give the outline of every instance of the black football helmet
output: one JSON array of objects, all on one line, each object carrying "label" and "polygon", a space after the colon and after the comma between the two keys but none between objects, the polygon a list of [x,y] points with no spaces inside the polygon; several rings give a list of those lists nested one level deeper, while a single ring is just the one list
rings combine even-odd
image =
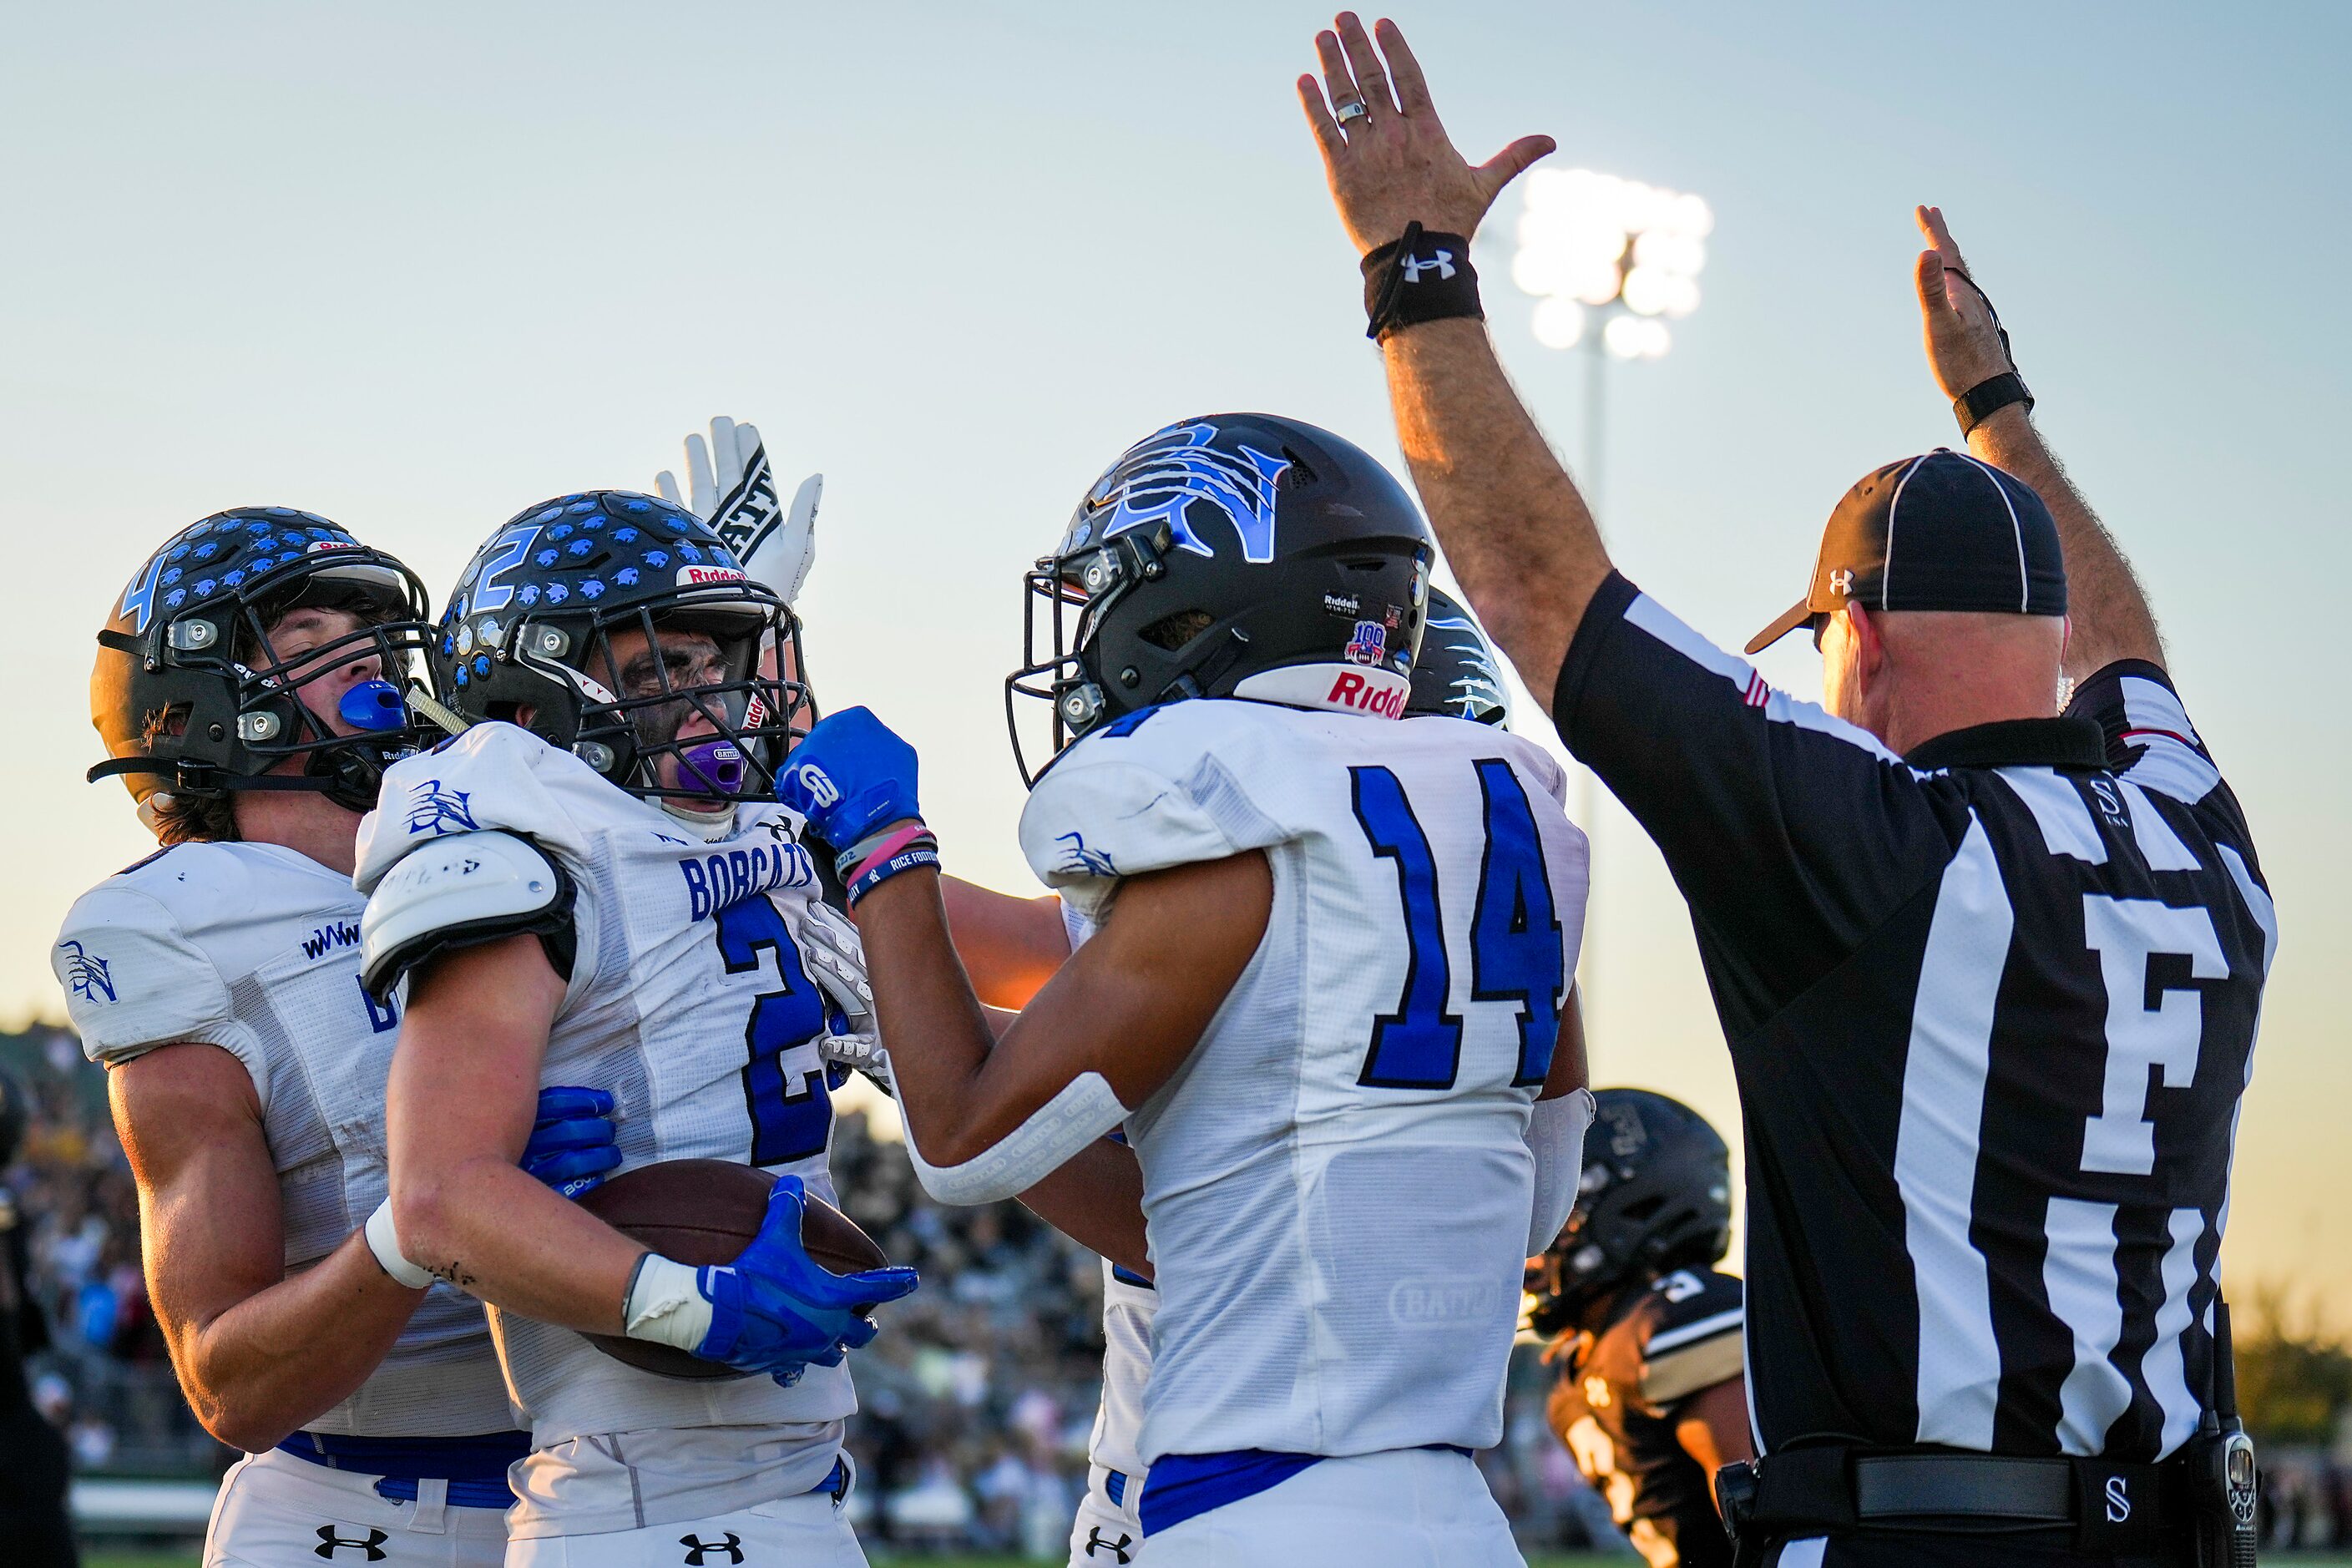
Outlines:
[{"label": "black football helmet", "polygon": [[[91,717],[111,756],[88,771],[90,781],[119,774],[142,806],[159,791],[195,799],[246,790],[314,790],[355,811],[373,808],[383,767],[416,747],[403,689],[423,674],[422,654],[431,636],[425,592],[415,574],[392,556],[364,545],[328,519],[288,508],[241,508],[210,516],[174,535],[140,567],[102,630],[91,682]],[[282,658],[271,646],[269,628],[289,611],[306,606],[349,611],[368,624],[331,642]],[[341,699],[331,720],[310,710],[302,689],[358,658],[377,659],[380,678],[358,683]],[[299,773],[273,773],[290,760],[301,762]]]},{"label": "black football helmet", "polygon": [[[772,797],[775,769],[814,716],[808,690],[802,681],[798,619],[773,589],[750,580],[732,549],[689,510],[654,497],[614,489],[560,497],[519,512],[478,550],[459,579],[442,618],[433,656],[446,702],[465,720],[518,721],[553,745],[570,750],[614,784],[645,798]],[[676,680],[667,658],[643,659],[641,668],[622,669],[611,652],[614,636],[635,629],[653,647],[660,631],[701,632],[718,645],[716,680]],[[702,713],[718,733],[680,742],[677,731],[690,710]],[[677,757],[681,787],[664,787],[657,766],[664,754]]]},{"label": "black football helmet", "polygon": [[1412,715],[1441,714],[1499,727],[1508,726],[1509,708],[1496,652],[1469,610],[1433,584],[1428,589],[1428,608],[1422,642],[1412,666],[1406,711]]},{"label": "black football helmet", "polygon": [[1596,1115],[1586,1138],[1578,1200],[1556,1241],[1528,1269],[1528,1290],[1538,1298],[1532,1326],[1548,1335],[1576,1324],[1591,1305],[1629,1285],[1641,1284],[1678,1268],[1704,1267],[1725,1257],[1732,1217],[1728,1147],[1712,1126],[1687,1105],[1661,1094],[1633,1088],[1596,1090]]},{"label": "black football helmet", "polygon": [[[1020,736],[1015,697],[1038,697],[1052,706],[1052,752],[1129,713],[1182,698],[1233,695],[1401,717],[1420,639],[1434,542],[1414,502],[1384,467],[1346,440],[1297,420],[1247,413],[1208,415],[1169,426],[1128,450],[1086,491],[1057,547],[1025,576],[1024,665],[1006,679],[1007,719],[1024,783],[1034,783]],[[1050,607],[1051,647],[1039,647],[1039,601]]]}]

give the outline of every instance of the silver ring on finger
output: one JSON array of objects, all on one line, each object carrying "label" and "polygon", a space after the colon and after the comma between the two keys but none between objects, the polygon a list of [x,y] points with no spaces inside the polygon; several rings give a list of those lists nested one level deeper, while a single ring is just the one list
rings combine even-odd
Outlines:
[{"label": "silver ring on finger", "polygon": [[1369,107],[1365,100],[1353,99],[1336,106],[1334,112],[1335,122],[1342,126],[1369,114]]}]

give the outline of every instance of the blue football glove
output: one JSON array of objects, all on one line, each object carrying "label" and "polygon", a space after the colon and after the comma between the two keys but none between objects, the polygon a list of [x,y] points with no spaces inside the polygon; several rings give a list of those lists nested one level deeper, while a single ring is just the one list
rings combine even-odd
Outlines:
[{"label": "blue football glove", "polygon": [[866,1346],[878,1331],[876,1323],[856,1308],[900,1299],[916,1289],[919,1279],[913,1268],[891,1266],[836,1276],[808,1257],[800,1237],[805,1192],[801,1179],[786,1174],[774,1184],[759,1236],[730,1265],[701,1268],[697,1284],[714,1310],[710,1329],[694,1353],[746,1370],[769,1372],[788,1382],[808,1364],[839,1365],[846,1349]]},{"label": "blue football glove", "polygon": [[610,1093],[593,1088],[558,1085],[541,1089],[533,1130],[520,1162],[525,1172],[554,1189],[562,1197],[574,1198],[594,1187],[622,1162],[614,1122],[609,1119],[615,1101]]},{"label": "blue football glove", "polygon": [[818,836],[838,850],[846,850],[878,829],[901,818],[919,818],[917,753],[865,707],[846,709],[821,720],[788,755],[778,785],[778,798],[805,816]]}]

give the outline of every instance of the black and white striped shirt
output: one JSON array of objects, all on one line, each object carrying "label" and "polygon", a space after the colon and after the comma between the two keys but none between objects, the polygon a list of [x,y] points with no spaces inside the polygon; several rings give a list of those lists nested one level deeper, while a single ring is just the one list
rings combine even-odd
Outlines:
[{"label": "black and white striped shirt", "polygon": [[1754,1418],[1766,1450],[1807,1439],[2147,1460],[2168,1455],[2195,1430],[2210,1386],[2218,1253],[2228,1214],[2231,1149],[2277,924],[2242,815],[2160,668],[2116,663],[2082,683],[2064,717],[1958,731],[1901,757],[1815,706],[1790,700],[1613,575],[1592,602],[1559,673],[1553,712],[1564,736],[1655,839],[1690,906],[1703,961],[1734,1058],[1746,1121],[1749,1378]]}]

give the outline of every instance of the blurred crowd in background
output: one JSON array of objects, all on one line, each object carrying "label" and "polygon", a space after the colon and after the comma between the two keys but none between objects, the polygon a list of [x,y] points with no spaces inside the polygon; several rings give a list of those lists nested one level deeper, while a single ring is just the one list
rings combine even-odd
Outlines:
[{"label": "blurred crowd in background", "polygon": [[[851,1422],[859,1531],[877,1559],[898,1550],[962,1549],[1057,1559],[1065,1554],[1097,1401],[1101,1350],[1099,1261],[1013,1204],[957,1209],[930,1204],[897,1146],[872,1137],[863,1114],[848,1110],[838,1119],[833,1167],[843,1206],[896,1259],[919,1268],[925,1288],[888,1311],[885,1331],[856,1362],[862,1413]],[[217,1476],[236,1457],[201,1430],[180,1395],[141,1278],[136,1192],[110,1123],[102,1073],[87,1063],[70,1032],[39,1025],[0,1037],[0,1061],[29,1088],[37,1110],[18,1163],[0,1175],[31,1230],[34,1289],[50,1324],[51,1342],[31,1367],[39,1408],[67,1435],[79,1475],[152,1478]],[[2241,1346],[2250,1416],[2267,1386],[2287,1428],[2263,1449],[2267,1545],[2352,1547],[2352,1354],[2315,1325]],[[1543,1418],[1549,1372],[1531,1345],[1514,1358],[1503,1445],[1479,1458],[1490,1485],[1529,1546],[1630,1552]]]}]

